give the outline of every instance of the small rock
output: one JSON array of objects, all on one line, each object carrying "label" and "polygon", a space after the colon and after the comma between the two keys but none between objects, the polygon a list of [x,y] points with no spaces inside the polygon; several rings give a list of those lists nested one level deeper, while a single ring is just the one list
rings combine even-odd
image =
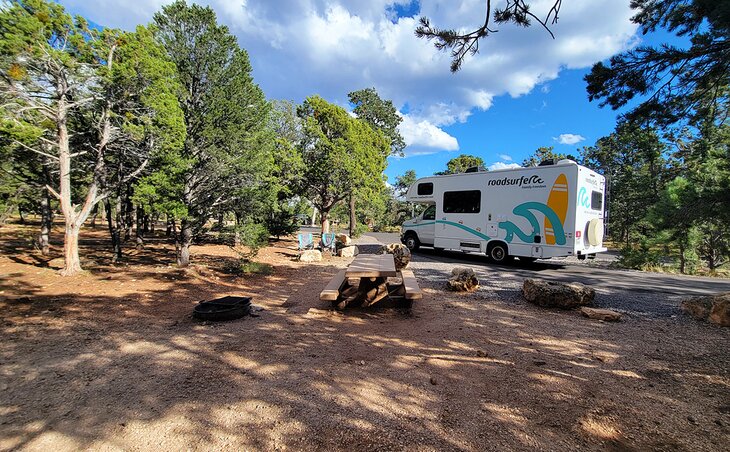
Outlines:
[{"label": "small rock", "polygon": [[317,262],[322,260],[322,254],[320,250],[303,250],[299,256],[299,260],[303,262]]},{"label": "small rock", "polygon": [[479,282],[474,271],[469,268],[456,267],[452,271],[452,275],[447,282],[447,288],[450,290],[460,292],[472,292],[479,288]]},{"label": "small rock", "polygon": [[554,307],[564,309],[569,309],[590,304],[593,300],[595,296],[595,290],[583,284],[575,282],[571,283],[566,283],[529,278],[525,280],[522,291],[524,298],[528,301],[544,307]]},{"label": "small rock", "polygon": [[358,249],[356,246],[352,245],[353,246],[346,246],[341,248],[337,250],[337,255],[343,257],[353,257],[358,254]]},{"label": "small rock", "polygon": [[533,364],[537,366],[542,366],[547,364],[547,362],[538,360],[535,360],[534,362],[533,360]]},{"label": "small rock", "polygon": [[478,350],[480,351],[476,351],[478,352],[476,353],[478,357],[487,357],[487,353],[481,350]]},{"label": "small rock", "polygon": [[695,297],[681,301],[681,309],[687,314],[699,320],[705,320],[708,318],[712,305],[711,297]]},{"label": "small rock", "polygon": [[358,364],[361,366],[364,366],[365,365],[365,361],[364,360],[360,360]]},{"label": "small rock", "polygon": [[430,377],[430,383],[433,385],[437,385],[438,383],[436,378],[434,377]]},{"label": "small rock", "polygon": [[604,309],[585,307],[581,307],[580,312],[586,317],[597,320],[611,322],[621,321],[622,314],[608,309]]},{"label": "small rock", "polygon": [[691,423],[693,424],[697,424],[697,420],[693,417],[691,416],[687,416],[687,420]]},{"label": "small rock", "polygon": [[688,298],[682,301],[681,307],[684,312],[699,320],[706,320],[712,323],[722,326],[730,326],[730,292],[726,292],[714,295]]}]

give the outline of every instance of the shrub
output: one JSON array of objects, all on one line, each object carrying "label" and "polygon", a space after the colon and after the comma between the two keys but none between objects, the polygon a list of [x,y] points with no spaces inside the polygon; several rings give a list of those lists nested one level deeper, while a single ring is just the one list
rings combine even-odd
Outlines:
[{"label": "shrub", "polygon": [[244,223],[236,227],[234,244],[232,248],[239,256],[243,260],[248,261],[257,255],[260,249],[268,244],[269,232],[264,225],[255,223]]}]

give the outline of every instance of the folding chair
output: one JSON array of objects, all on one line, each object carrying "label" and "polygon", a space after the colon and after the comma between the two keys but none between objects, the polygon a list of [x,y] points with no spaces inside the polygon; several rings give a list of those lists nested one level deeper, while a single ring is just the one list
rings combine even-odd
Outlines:
[{"label": "folding chair", "polygon": [[314,245],[313,237],[312,233],[299,233],[298,236],[298,250],[313,249]]},{"label": "folding chair", "polygon": [[336,233],[323,233],[321,240],[321,246],[322,250],[328,249],[333,252],[337,251],[336,250]]}]

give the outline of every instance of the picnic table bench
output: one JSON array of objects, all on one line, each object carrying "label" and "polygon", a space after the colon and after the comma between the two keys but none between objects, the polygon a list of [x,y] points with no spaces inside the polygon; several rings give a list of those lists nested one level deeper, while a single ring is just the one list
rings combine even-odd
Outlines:
[{"label": "picnic table bench", "polygon": [[[339,309],[343,309],[349,304],[359,302],[364,306],[370,306],[384,299],[389,298],[394,300],[403,299],[408,305],[414,300],[422,298],[422,293],[412,271],[403,269],[399,273],[396,269],[392,254],[361,254],[356,256],[349,267],[338,272],[319,295],[321,300],[331,301]],[[401,282],[388,284],[388,278],[398,277]]]}]

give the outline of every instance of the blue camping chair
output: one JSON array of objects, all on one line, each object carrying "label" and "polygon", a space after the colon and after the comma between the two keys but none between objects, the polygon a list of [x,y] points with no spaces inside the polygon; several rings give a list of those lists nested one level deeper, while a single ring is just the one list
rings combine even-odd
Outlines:
[{"label": "blue camping chair", "polygon": [[336,237],[335,233],[323,233],[321,240],[321,246],[322,250],[328,249],[333,252],[337,251],[336,250]]},{"label": "blue camping chair", "polygon": [[301,232],[298,236],[298,244],[299,250],[312,249],[314,248],[314,244],[313,237],[312,233],[304,233],[303,235]]}]

